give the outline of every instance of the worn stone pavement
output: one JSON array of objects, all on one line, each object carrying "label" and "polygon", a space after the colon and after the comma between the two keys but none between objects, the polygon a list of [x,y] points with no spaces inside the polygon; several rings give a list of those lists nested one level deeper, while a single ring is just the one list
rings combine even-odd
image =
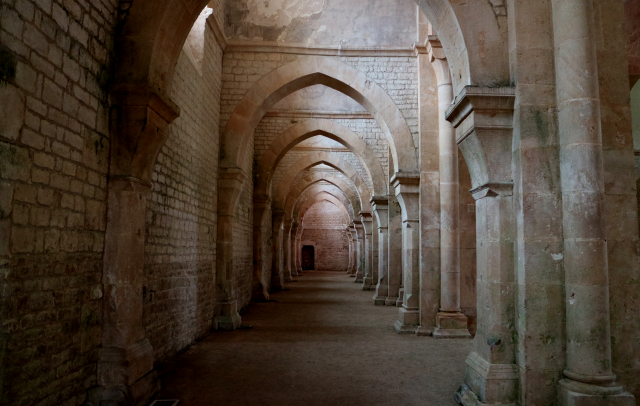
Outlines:
[{"label": "worn stone pavement", "polygon": [[453,394],[464,378],[464,361],[470,350],[472,341],[468,339],[439,339],[396,334],[392,327],[398,308],[374,306],[371,299],[374,292],[363,292],[360,285],[343,273],[311,271],[297,278],[299,282],[286,284],[289,289],[272,295],[277,302],[252,304],[242,315],[244,324],[252,325],[254,329],[214,333],[159,368],[163,389],[158,399],[182,399],[182,406],[233,405],[307,405],[386,405],[454,406]]}]

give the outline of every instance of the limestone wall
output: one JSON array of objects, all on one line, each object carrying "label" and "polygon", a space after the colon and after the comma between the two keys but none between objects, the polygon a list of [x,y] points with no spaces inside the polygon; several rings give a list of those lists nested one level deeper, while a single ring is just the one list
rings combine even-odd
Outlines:
[{"label": "limestone wall", "polygon": [[325,271],[346,271],[349,261],[348,254],[349,254],[347,234],[346,230],[347,220],[343,213],[333,204],[327,201],[322,201],[313,205],[306,213],[303,222],[304,230],[302,236],[302,241],[311,241],[315,242],[315,269]]},{"label": "limestone wall", "polygon": [[149,202],[146,221],[144,301],[144,327],[154,349],[157,362],[170,357],[210,331],[214,305],[217,226],[217,174],[219,150],[219,110],[222,51],[207,23],[204,40],[204,56],[201,75],[183,50],[174,73],[171,97],[181,108],[181,115],[169,126],[169,136],[158,157],[153,175],[152,195]]},{"label": "limestone wall", "polygon": [[102,294],[101,282],[106,210],[106,177],[109,153],[109,135],[107,123],[106,91],[111,63],[117,0],[59,1],[8,0],[0,8],[0,215],[0,312],[0,398],[0,405],[22,404],[76,405],[83,402],[86,389],[96,384],[97,351],[101,341]]}]

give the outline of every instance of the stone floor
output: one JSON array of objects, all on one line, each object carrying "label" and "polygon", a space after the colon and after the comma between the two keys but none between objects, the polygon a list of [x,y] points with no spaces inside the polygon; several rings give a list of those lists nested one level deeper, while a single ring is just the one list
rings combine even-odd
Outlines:
[{"label": "stone floor", "polygon": [[326,405],[390,405],[454,406],[453,394],[463,380],[465,360],[471,348],[471,339],[438,340],[428,337],[396,334],[392,327],[398,308],[372,306],[372,292],[363,292],[353,279],[340,273],[322,272],[307,272],[286,286],[291,289],[273,294],[274,303],[252,304],[243,315],[243,324],[253,325],[253,329],[214,333],[161,367],[160,371],[163,388],[159,399],[177,398],[182,400],[181,406],[240,405],[301,405],[305,406]]}]

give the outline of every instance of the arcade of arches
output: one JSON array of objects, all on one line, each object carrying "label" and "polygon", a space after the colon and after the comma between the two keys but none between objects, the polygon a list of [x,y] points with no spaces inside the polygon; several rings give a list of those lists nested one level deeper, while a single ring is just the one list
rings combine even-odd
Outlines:
[{"label": "arcade of arches", "polygon": [[[636,405],[640,395],[640,267],[638,201],[640,183],[640,74],[640,0],[414,0],[2,0],[0,7],[0,405],[148,405],[164,386],[158,372],[203,338],[215,350],[216,337],[260,333],[260,324],[247,333],[242,314],[260,305],[300,313],[305,306],[273,304],[275,298],[299,297],[319,279],[348,281],[357,293],[338,309],[356,320],[360,311],[394,315],[392,321],[380,316],[376,347],[394,364],[393,341],[435,352],[464,347],[467,361],[455,364],[463,373],[444,376],[455,384],[446,401],[467,405],[535,406]],[[410,362],[433,374],[443,374],[440,365],[414,351]],[[244,377],[248,390],[267,394],[270,388]]]}]

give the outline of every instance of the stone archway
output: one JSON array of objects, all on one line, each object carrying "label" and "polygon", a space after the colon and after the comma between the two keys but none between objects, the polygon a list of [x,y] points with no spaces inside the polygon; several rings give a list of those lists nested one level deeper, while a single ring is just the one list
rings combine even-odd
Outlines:
[{"label": "stone archway", "polygon": [[291,166],[281,181],[273,202],[275,208],[281,208],[285,202],[293,183],[300,173],[310,168],[319,164],[325,164],[341,172],[352,182],[355,187],[361,202],[361,207],[366,207],[366,202],[370,202],[371,196],[366,184],[358,172],[345,161],[325,152],[320,152],[306,156]]},{"label": "stone archway", "polygon": [[360,199],[351,189],[348,184],[338,177],[330,173],[320,172],[318,173],[311,173],[299,179],[291,188],[282,207],[283,207],[285,215],[290,215],[295,204],[304,191],[313,185],[324,181],[334,185],[343,191],[350,201],[355,213],[371,210],[371,204]]},{"label": "stone archway", "polygon": [[366,143],[347,127],[328,119],[309,119],[290,128],[283,133],[275,140],[264,154],[258,165],[255,190],[257,195],[267,195],[271,187],[273,173],[281,159],[292,147],[310,137],[321,135],[341,143],[351,150],[361,162],[372,182],[374,195],[385,195],[389,192],[386,182],[386,177],[376,156]]},{"label": "stone archway", "polygon": [[298,90],[314,85],[321,84],[341,92],[362,104],[378,122],[390,145],[390,150],[399,171],[414,173],[419,171],[416,148],[409,128],[401,112],[386,92],[360,71],[335,59],[313,56],[304,56],[271,72],[262,78],[249,90],[235,109],[228,122],[221,150],[222,159],[219,165],[224,168],[239,168],[244,160],[245,153],[256,126],[271,106],[284,97]]},{"label": "stone archway", "polygon": [[324,200],[328,201],[332,203],[341,210],[347,219],[353,222],[353,217],[348,211],[343,202],[330,193],[325,191],[321,191],[307,199],[299,206],[294,207],[293,214],[294,220],[298,222],[302,220],[307,210],[316,203],[320,201]]}]

